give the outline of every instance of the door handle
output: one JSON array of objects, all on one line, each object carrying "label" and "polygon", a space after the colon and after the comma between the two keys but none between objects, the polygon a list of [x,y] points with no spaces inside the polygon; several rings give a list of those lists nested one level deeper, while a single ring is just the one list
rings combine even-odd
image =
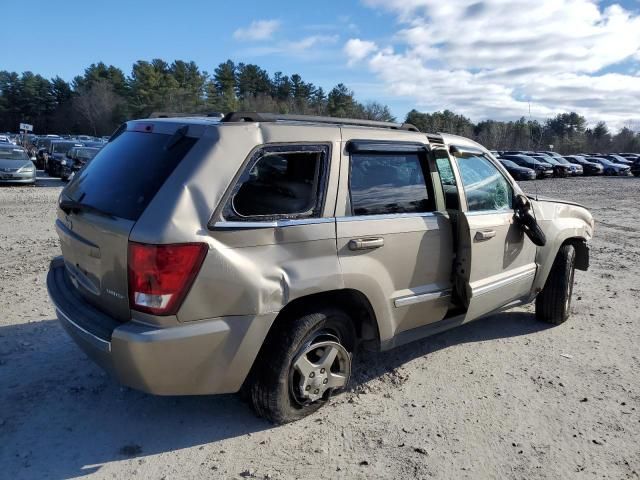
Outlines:
[{"label": "door handle", "polygon": [[495,237],[496,233],[495,230],[489,230],[485,231],[477,231],[474,238],[475,241],[485,241]]},{"label": "door handle", "polygon": [[366,250],[379,248],[384,245],[384,239],[380,237],[373,237],[369,238],[359,238],[350,240],[348,244],[350,250]]}]

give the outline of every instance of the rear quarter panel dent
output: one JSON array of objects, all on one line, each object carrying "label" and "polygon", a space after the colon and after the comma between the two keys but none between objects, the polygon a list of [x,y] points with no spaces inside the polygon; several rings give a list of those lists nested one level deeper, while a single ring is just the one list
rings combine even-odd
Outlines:
[{"label": "rear quarter panel dent", "polygon": [[211,248],[202,269],[178,315],[179,321],[192,321],[215,316],[238,315],[253,315],[279,312],[288,302],[304,296],[329,290],[342,289],[344,285],[336,254],[334,239],[322,239],[298,243],[273,244],[241,248]]}]

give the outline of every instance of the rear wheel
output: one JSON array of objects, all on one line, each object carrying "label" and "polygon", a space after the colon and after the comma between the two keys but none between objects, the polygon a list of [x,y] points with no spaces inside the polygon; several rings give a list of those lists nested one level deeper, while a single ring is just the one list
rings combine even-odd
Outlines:
[{"label": "rear wheel", "polygon": [[290,322],[285,322],[270,333],[262,348],[250,377],[248,386],[253,407],[259,415],[277,424],[288,423],[302,418],[316,411],[324,405],[335,391],[345,388],[349,380],[355,336],[353,325],[350,318],[342,311],[335,309],[323,309],[312,313],[303,314]]},{"label": "rear wheel", "polygon": [[575,271],[575,249],[571,244],[566,244],[561,247],[555,259],[545,285],[543,289],[536,299],[536,317],[540,320],[557,325],[566,321],[569,317],[570,311]]}]

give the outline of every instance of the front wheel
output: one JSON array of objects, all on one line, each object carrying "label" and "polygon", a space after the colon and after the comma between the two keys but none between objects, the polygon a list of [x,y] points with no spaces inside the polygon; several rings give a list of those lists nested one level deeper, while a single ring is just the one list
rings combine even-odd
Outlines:
[{"label": "front wheel", "polygon": [[558,325],[566,321],[569,318],[574,281],[575,269],[575,249],[571,244],[566,244],[561,247],[555,259],[547,280],[543,289],[537,297],[535,306],[537,318],[545,322]]},{"label": "front wheel", "polygon": [[351,318],[339,309],[322,309],[317,311],[299,316],[290,322],[284,322],[270,333],[262,348],[250,377],[248,386],[253,406],[257,414],[277,424],[281,424],[298,420],[316,411],[324,405],[335,391],[345,388],[350,377],[355,335]]}]

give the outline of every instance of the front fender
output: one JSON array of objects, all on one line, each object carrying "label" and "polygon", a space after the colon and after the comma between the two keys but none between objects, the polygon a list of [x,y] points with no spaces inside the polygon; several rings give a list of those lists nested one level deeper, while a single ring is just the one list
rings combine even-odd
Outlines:
[{"label": "front fender", "polygon": [[588,268],[588,248],[585,244],[592,239],[594,228],[594,220],[590,212],[584,207],[577,204],[551,200],[531,200],[538,224],[546,235],[547,241],[546,246],[538,248],[536,261],[539,266],[533,286],[533,291],[537,293],[543,288],[560,247],[568,241],[575,242],[578,248],[577,268],[585,270]]}]

